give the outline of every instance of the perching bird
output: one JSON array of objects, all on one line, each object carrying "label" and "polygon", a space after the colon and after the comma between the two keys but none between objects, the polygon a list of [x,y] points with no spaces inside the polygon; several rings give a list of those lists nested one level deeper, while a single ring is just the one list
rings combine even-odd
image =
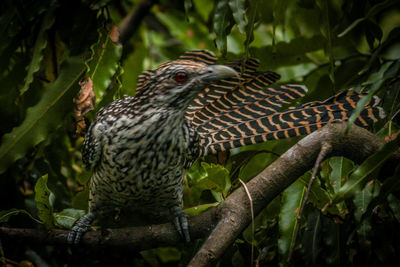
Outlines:
[{"label": "perching bird", "polygon": [[[182,209],[183,184],[185,171],[195,160],[204,155],[246,145],[307,134],[322,127],[329,122],[345,120],[349,118],[362,95],[349,90],[323,101],[300,105],[281,110],[284,105],[288,104],[294,99],[304,96],[306,90],[305,86],[293,85],[267,87],[280,78],[278,74],[271,72],[257,72],[258,62],[253,59],[228,63],[228,66],[216,65],[216,58],[211,52],[197,50],[187,52],[177,60],[166,63],[153,70],[144,72],[139,76],[136,96],[117,100],[100,110],[87,132],[82,151],[83,163],[94,172],[90,182],[89,212],[76,223],[68,237],[68,242],[78,244],[83,233],[89,230],[94,219],[104,217],[116,208],[157,212],[169,211],[173,217],[176,228],[186,241],[190,241],[187,216]],[[384,115],[383,110],[377,106],[378,98],[374,98],[358,116],[356,123],[366,127]]]}]

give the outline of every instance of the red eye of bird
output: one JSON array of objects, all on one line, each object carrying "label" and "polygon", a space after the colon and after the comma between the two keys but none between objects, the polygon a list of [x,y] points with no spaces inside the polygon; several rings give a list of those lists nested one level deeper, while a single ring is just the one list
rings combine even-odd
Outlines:
[{"label": "red eye of bird", "polygon": [[175,79],[176,81],[180,83],[185,82],[187,80],[187,76],[185,72],[178,72],[177,74],[176,72]]}]

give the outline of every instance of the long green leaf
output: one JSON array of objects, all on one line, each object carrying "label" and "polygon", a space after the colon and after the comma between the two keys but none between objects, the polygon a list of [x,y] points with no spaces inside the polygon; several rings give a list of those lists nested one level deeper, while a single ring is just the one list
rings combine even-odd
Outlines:
[{"label": "long green leaf", "polygon": [[235,21],[238,27],[239,30],[243,35],[246,31],[247,19],[246,15],[245,0],[229,0],[229,5],[232,11],[232,14]]},{"label": "long green leaf", "polygon": [[143,64],[146,54],[146,50],[143,44],[137,44],[134,51],[123,63],[123,67],[124,71],[121,76],[122,84],[122,89],[121,87],[122,94],[134,95],[136,91],[137,78],[143,70]]},{"label": "long green leaf", "polygon": [[305,259],[313,265],[316,265],[317,258],[319,254],[320,248],[320,243],[322,234],[321,231],[321,215],[320,211],[316,209],[309,217],[307,221],[307,226],[304,232],[303,243],[303,249],[305,253]]},{"label": "long green leaf", "polygon": [[71,229],[75,222],[79,219],[85,215],[85,211],[83,210],[68,208],[69,209],[64,209],[63,211],[56,213],[53,214],[55,222],[57,225],[63,227],[67,229]]},{"label": "long green leaf", "polygon": [[353,22],[344,30],[339,34],[338,33],[338,37],[342,37],[349,33],[352,30],[362,22],[370,18],[371,18],[383,10],[386,9],[391,6],[399,3],[400,1],[398,0],[387,0],[385,1],[375,5],[371,8],[369,10],[365,17],[359,18],[357,19]]},{"label": "long green leaf", "polygon": [[332,28],[330,25],[329,15],[330,16],[329,10],[328,0],[317,0],[316,3],[320,10],[320,28],[321,34],[325,37],[326,41],[326,53],[328,54],[330,63],[329,68],[329,77],[332,82],[332,84],[335,84],[335,74],[334,76],[335,68],[335,60],[333,54],[333,39]]},{"label": "long green leaf", "polygon": [[28,89],[33,80],[33,75],[39,70],[41,62],[43,58],[43,51],[47,44],[47,38],[46,34],[47,30],[51,28],[54,23],[55,19],[54,13],[55,5],[53,4],[47,11],[43,19],[43,21],[34,46],[32,59],[31,62],[27,68],[27,75],[25,79],[25,83],[23,87],[20,91],[20,95],[24,94]]},{"label": "long green leaf", "polygon": [[227,33],[230,26],[231,25],[232,15],[231,11],[229,7],[228,0],[220,0],[222,1],[218,1],[215,11],[214,16],[214,31],[216,35],[216,43],[217,47],[221,52],[224,56],[226,54],[227,50]]},{"label": "long green leaf", "polygon": [[331,166],[332,170],[330,174],[329,181],[332,186],[333,190],[332,194],[333,193],[337,193],[339,190],[342,184],[346,181],[349,174],[353,169],[354,168],[354,164],[349,160],[343,157],[333,157],[329,159],[329,165]]},{"label": "long green leaf", "polygon": [[111,41],[110,37],[110,33],[104,28],[99,29],[99,38],[97,42],[91,47],[92,55],[87,64],[88,66],[88,71],[87,76],[91,78],[93,82],[93,86],[96,96],[97,102],[100,102],[103,95],[105,91],[110,84],[114,75],[117,71],[119,66],[119,61],[122,54],[122,45],[117,45]]},{"label": "long green leaf", "polygon": [[352,124],[354,123],[358,116],[364,108],[367,103],[371,101],[372,98],[375,94],[382,86],[385,82],[387,80],[393,78],[394,75],[396,75],[397,71],[394,72],[394,74],[385,75],[388,70],[393,66],[394,68],[398,65],[397,64],[392,62],[387,62],[382,66],[378,72],[372,74],[369,78],[367,82],[362,85],[368,85],[372,84],[372,85],[367,95],[364,96],[357,102],[356,107],[349,119],[347,125],[346,132],[348,132]]},{"label": "long green leaf", "polygon": [[76,92],[78,87],[74,87],[83,73],[85,69],[84,65],[81,59],[73,57],[66,60],[61,69],[60,75],[54,83],[47,88],[40,101],[34,106],[28,109],[25,120],[20,125],[16,127],[9,133],[3,136],[0,149],[0,173],[2,173],[16,160],[24,156],[28,150],[46,139],[49,133],[59,127],[66,113],[70,112],[73,107],[72,99]]},{"label": "long green leaf", "polygon": [[53,208],[51,204],[49,199],[51,192],[47,186],[47,184],[48,176],[46,175],[38,179],[35,186],[35,198],[36,206],[38,210],[38,216],[43,222],[47,229],[51,229],[54,225],[53,212]]},{"label": "long green leaf", "polygon": [[354,212],[354,216],[355,218],[358,222],[361,220],[361,216],[367,211],[367,208],[369,204],[373,198],[374,188],[375,183],[372,181],[368,183],[367,184],[362,190],[355,192],[353,201],[356,208]]},{"label": "long green leaf", "polygon": [[368,179],[371,173],[380,168],[383,163],[398,149],[398,145],[400,138],[397,139],[385,144],[375,153],[366,159],[353,173],[350,177],[348,181],[343,185],[335,196],[332,202],[336,203],[344,198],[350,197],[360,188],[371,179]]},{"label": "long green leaf", "polygon": [[371,217],[367,217],[361,220],[362,216],[367,210],[369,204],[374,196],[375,183],[371,181],[360,191],[355,192],[353,201],[355,206],[354,216],[356,220],[359,224],[357,228],[357,234],[360,241],[360,246],[367,248],[371,245],[369,240],[371,235],[372,224],[371,226]]},{"label": "long green leaf", "polygon": [[246,12],[247,13],[246,17],[248,18],[248,22],[245,27],[245,29],[246,39],[244,43],[245,47],[245,58],[248,58],[249,54],[249,51],[250,43],[252,43],[254,39],[254,25],[256,20],[257,14],[258,1],[256,0],[250,0],[248,3],[249,6]]},{"label": "long green leaf", "polygon": [[300,181],[296,181],[283,192],[282,201],[281,211],[279,217],[279,225],[280,237],[278,241],[278,245],[279,253],[283,256],[282,259],[286,260],[289,250],[294,240],[295,230],[297,223],[297,218],[299,210],[305,194],[305,187]]}]

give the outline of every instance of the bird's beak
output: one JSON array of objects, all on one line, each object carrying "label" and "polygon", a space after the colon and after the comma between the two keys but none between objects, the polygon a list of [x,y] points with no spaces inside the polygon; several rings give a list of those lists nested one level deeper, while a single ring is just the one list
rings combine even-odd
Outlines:
[{"label": "bird's beak", "polygon": [[234,77],[239,78],[239,74],[233,69],[229,67],[222,65],[213,65],[206,67],[205,73],[201,77],[202,80],[206,82],[211,82],[215,81]]}]

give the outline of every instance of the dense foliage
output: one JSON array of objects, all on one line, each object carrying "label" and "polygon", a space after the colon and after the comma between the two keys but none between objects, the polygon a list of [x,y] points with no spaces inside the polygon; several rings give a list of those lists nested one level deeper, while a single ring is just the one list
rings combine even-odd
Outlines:
[{"label": "dense foliage", "polygon": [[[96,95],[96,108],[85,116],[91,121],[97,109],[125,94],[134,95],[137,76],[143,71],[175,58],[189,49],[207,49],[215,52],[222,62],[248,57],[259,58],[261,70],[274,70],[282,75],[281,83],[298,83],[307,85],[309,92],[299,103],[325,99],[347,88],[369,93],[363,102],[377,94],[388,116],[371,130],[387,141],[394,140],[360,165],[342,157],[330,158],[324,162],[303,215],[293,261],[297,265],[350,266],[389,265],[400,251],[400,197],[399,193],[400,163],[395,170],[384,171],[380,168],[398,145],[400,98],[399,80],[400,64],[400,6],[398,0],[261,0],[187,0],[161,1],[153,7],[131,39],[122,46],[112,42],[109,37],[113,25],[117,25],[141,1],[133,0],[106,1],[34,0],[21,1],[3,0],[0,4],[0,112],[1,116],[0,133],[0,223],[12,227],[37,228],[70,228],[75,220],[84,214],[87,207],[89,172],[83,168],[80,151],[83,138],[76,135],[73,98],[79,92],[79,82],[84,76],[92,78]],[[299,139],[274,141],[234,150],[222,167],[213,155],[197,162],[188,172],[186,182],[185,205],[189,214],[194,215],[222,201],[233,190],[256,175]],[[307,172],[273,201],[256,217],[254,235],[250,228],[243,232],[221,260],[221,266],[246,266],[250,260],[251,245],[255,245],[255,256],[261,265],[284,265],[293,241],[297,214],[312,172]],[[34,247],[14,241],[2,242],[2,262],[12,264],[33,262],[42,266],[56,266],[66,264],[124,263],[157,266],[184,264],[192,257],[202,242],[197,241],[186,247],[152,249],[131,254],[110,250],[100,255],[95,248],[75,250],[50,246]],[[82,257],[71,260],[73,253]]]}]

